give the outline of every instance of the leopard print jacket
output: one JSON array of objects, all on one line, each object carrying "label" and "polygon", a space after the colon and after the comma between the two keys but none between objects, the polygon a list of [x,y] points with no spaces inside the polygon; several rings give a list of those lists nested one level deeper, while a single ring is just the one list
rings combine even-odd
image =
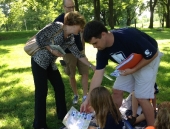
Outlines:
[{"label": "leopard print jacket", "polygon": [[[57,57],[52,54],[45,48],[44,47],[48,45],[52,44],[52,40],[51,42],[50,38],[53,37],[54,45],[60,45],[60,47],[64,50],[68,48],[71,52],[72,54],[78,58],[81,58],[86,56],[82,54],[77,47],[75,43],[74,36],[72,33],[67,39],[64,39],[64,32],[62,28],[63,24],[63,23],[58,22],[54,22],[54,23],[49,24],[39,31],[36,35],[36,39],[37,43],[41,49],[35,53],[32,57],[35,62],[41,67],[44,69],[47,69],[49,65],[52,65],[53,70],[57,70],[57,67],[55,63],[57,58]],[[54,35],[61,29],[62,29],[55,37]]]}]

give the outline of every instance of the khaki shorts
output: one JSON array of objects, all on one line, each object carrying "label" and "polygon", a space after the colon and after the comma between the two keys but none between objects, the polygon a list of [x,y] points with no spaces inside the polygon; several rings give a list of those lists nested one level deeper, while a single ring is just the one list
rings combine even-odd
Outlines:
[{"label": "khaki shorts", "polygon": [[[64,62],[65,60],[66,66],[64,68],[65,73],[69,76],[72,77],[74,77],[76,73],[76,66],[78,69],[78,71],[80,75],[87,74],[89,73],[89,67],[83,63],[77,58],[72,54],[71,53],[67,53],[63,58]],[[83,50],[82,53],[84,52]]]},{"label": "khaki shorts", "polygon": [[154,98],[154,85],[156,81],[156,77],[158,69],[160,63],[160,59],[162,55],[163,54],[159,52],[157,57],[151,62],[147,65],[142,68],[136,72],[132,74],[125,76],[121,76],[117,77],[115,82],[113,88],[116,89],[129,92],[130,94],[134,89],[135,97],[138,98],[149,99]]}]

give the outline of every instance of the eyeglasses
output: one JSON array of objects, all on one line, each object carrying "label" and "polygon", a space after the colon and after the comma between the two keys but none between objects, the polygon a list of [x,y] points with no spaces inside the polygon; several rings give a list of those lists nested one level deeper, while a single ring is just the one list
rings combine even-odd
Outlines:
[{"label": "eyeglasses", "polygon": [[76,7],[74,6],[68,6],[70,7],[64,6],[69,9]]}]

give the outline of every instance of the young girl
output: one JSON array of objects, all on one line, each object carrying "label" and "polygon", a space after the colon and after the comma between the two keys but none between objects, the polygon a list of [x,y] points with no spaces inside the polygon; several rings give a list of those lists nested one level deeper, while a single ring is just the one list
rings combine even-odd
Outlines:
[{"label": "young girl", "polygon": [[[104,87],[97,87],[93,89],[90,94],[90,104],[93,108],[94,109],[97,122],[98,126],[99,124],[100,129],[122,129],[124,125],[124,123],[122,121],[121,114],[117,106],[113,101],[112,97],[109,91]],[[96,129],[96,127],[89,127],[89,129]]]}]

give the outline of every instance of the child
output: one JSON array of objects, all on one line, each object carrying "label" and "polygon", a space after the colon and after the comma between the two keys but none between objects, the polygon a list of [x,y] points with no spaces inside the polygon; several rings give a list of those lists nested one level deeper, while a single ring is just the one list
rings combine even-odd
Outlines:
[{"label": "child", "polygon": [[[128,120],[131,125],[133,125],[139,123],[144,120],[145,120],[145,117],[143,113],[142,114],[138,114],[137,116],[137,109],[139,105],[138,104],[137,98],[135,97],[134,92],[131,93],[132,97],[132,115],[130,116],[128,116]],[[155,117],[156,119],[156,94],[159,93],[158,87],[156,83],[155,82],[154,88],[155,90],[154,95],[154,99],[150,100],[152,101],[153,110],[154,108]]]},{"label": "child", "polygon": [[[111,129],[113,128],[118,129],[122,129],[124,125],[124,123],[122,121],[121,114],[117,106],[113,101],[112,97],[109,91],[104,87],[95,87],[90,93],[90,104],[93,108],[94,109],[97,123],[101,129]],[[89,129],[97,129],[94,127],[89,127]]]},{"label": "child", "polygon": [[162,102],[158,107],[158,112],[154,126],[155,126],[155,129],[170,129],[170,102],[166,101],[168,102]]}]

